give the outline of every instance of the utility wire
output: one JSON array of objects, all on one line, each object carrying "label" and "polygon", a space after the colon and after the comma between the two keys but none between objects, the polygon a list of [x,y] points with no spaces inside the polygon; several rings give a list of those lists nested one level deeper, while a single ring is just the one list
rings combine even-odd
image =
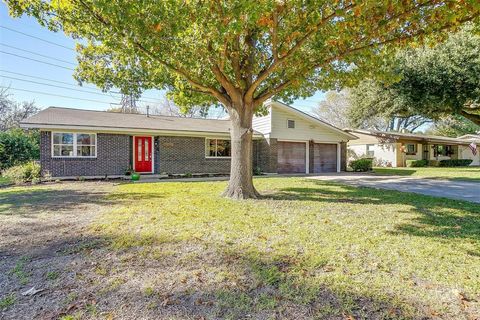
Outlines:
[{"label": "utility wire", "polygon": [[64,63],[72,65],[76,65],[76,63],[72,63],[71,61],[68,61],[56,58],[46,55],[41,54],[31,51],[20,48],[6,44],[2,43],[0,43],[0,46],[8,47],[13,49],[25,52],[31,54],[50,59]]},{"label": "utility wire", "polygon": [[39,40],[59,47],[73,51],[75,51],[76,50],[72,48],[67,46],[56,43],[52,41],[47,40],[39,37],[28,34],[5,26],[0,26],[0,28],[2,28],[10,31],[13,32],[24,35],[25,36]]},{"label": "utility wire", "polygon": [[0,53],[2,53],[18,57],[24,59],[33,61],[49,65],[65,69],[73,71],[76,71],[72,68],[71,68],[48,62],[43,61],[36,59],[20,55],[0,50]]},{"label": "utility wire", "polygon": [[41,94],[45,95],[58,97],[76,100],[81,100],[90,102],[94,102],[99,103],[106,104],[110,105],[110,103],[108,102],[97,100],[81,98],[79,98],[68,96],[49,93],[38,91],[24,89],[11,87],[2,87],[2,88],[31,93]]},{"label": "utility wire", "polygon": [[[9,71],[0,69],[0,72],[3,72],[30,78],[36,79],[53,82],[57,83],[64,84],[75,87],[85,88],[90,89],[99,90],[98,88],[89,86],[82,86],[66,82],[40,77]],[[146,103],[152,103],[157,102],[161,99],[159,98],[150,97],[146,96],[142,96],[140,100],[138,100],[138,101]],[[0,77],[10,78],[16,80],[24,81],[28,81],[29,80],[20,79],[3,75]],[[122,94],[121,92],[117,91],[108,91],[108,93],[117,94]],[[78,89],[78,91],[86,92],[90,92],[88,91]],[[38,84],[47,85],[52,85],[50,84],[40,83]],[[114,97],[110,95],[109,94],[110,97],[118,99],[117,98],[119,97]],[[96,91],[95,94],[99,94]],[[104,93],[104,95],[109,95],[105,93]],[[64,88],[67,89],[71,89],[69,88]]]}]

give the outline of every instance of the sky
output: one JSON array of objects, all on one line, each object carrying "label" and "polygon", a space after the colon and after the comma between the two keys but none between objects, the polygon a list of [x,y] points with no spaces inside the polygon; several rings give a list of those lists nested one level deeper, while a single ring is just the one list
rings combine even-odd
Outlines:
[{"label": "sky", "polygon": [[[118,107],[121,98],[119,94],[103,92],[93,84],[84,84],[80,86],[73,78],[73,74],[76,63],[75,41],[61,33],[55,33],[39,25],[35,19],[26,16],[14,19],[8,15],[8,9],[5,3],[0,2],[0,87],[7,87],[12,98],[17,101],[35,101],[36,105],[42,108],[53,106],[98,110],[105,110],[111,107]],[[323,98],[323,92],[319,92],[307,99],[295,101],[292,105],[302,111],[309,113]],[[164,99],[165,92],[157,90],[149,90],[144,93],[138,105],[143,106],[150,104],[161,103]]]}]

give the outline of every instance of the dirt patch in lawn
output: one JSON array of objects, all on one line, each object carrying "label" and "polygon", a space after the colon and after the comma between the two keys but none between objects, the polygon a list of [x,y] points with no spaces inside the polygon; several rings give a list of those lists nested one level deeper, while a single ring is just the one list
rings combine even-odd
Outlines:
[{"label": "dirt patch in lawn", "polygon": [[[80,280],[82,271],[89,262],[84,259],[84,252],[91,250],[102,243],[103,239],[95,239],[87,234],[87,227],[92,220],[111,204],[111,200],[107,201],[104,197],[113,189],[113,184],[105,182],[78,182],[3,189],[0,195],[0,266],[0,319],[58,319],[65,308],[70,308],[71,304],[86,298],[85,288]],[[32,296],[24,296],[23,293],[33,287],[41,291]]]}]

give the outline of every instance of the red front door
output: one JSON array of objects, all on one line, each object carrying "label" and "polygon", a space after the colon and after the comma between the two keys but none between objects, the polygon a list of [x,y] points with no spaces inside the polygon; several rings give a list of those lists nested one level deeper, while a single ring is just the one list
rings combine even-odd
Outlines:
[{"label": "red front door", "polygon": [[134,151],[135,171],[140,173],[143,172],[149,172],[149,173],[153,171],[152,162],[152,137],[138,137],[137,135],[134,139]]}]

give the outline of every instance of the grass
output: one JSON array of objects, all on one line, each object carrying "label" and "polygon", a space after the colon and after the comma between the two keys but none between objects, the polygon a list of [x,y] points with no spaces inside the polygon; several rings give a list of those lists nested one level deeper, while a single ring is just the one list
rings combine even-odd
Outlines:
[{"label": "grass", "polygon": [[0,175],[0,186],[9,184],[12,182],[9,179]]},{"label": "grass", "polygon": [[[463,318],[465,314],[479,312],[480,306],[475,304],[466,310],[461,297],[478,297],[480,293],[480,207],[476,204],[392,191],[359,188],[300,178],[265,178],[254,181],[264,197],[258,200],[234,201],[218,197],[226,182],[178,182],[119,185],[107,199],[119,202],[91,226],[94,236],[108,239],[110,250],[126,256],[122,259],[125,269],[157,263],[161,265],[142,283],[134,273],[112,288],[111,283],[118,275],[103,271],[102,276],[110,290],[138,291],[141,296],[159,296],[158,305],[165,308],[173,304],[183,304],[185,309],[199,307],[210,318],[274,318],[279,315],[286,318],[319,317],[387,318],[391,319],[440,317],[447,318]],[[478,175],[480,168],[424,168],[420,170],[408,168],[421,174],[445,171],[442,175],[453,177]],[[174,289],[160,286],[171,282]],[[151,301],[148,308],[155,308],[157,302]]]},{"label": "grass", "polygon": [[394,175],[409,176],[427,178],[435,178],[455,180],[476,181],[480,181],[480,167],[434,167],[404,168],[385,168],[374,168],[374,172],[379,174],[386,175]]}]

